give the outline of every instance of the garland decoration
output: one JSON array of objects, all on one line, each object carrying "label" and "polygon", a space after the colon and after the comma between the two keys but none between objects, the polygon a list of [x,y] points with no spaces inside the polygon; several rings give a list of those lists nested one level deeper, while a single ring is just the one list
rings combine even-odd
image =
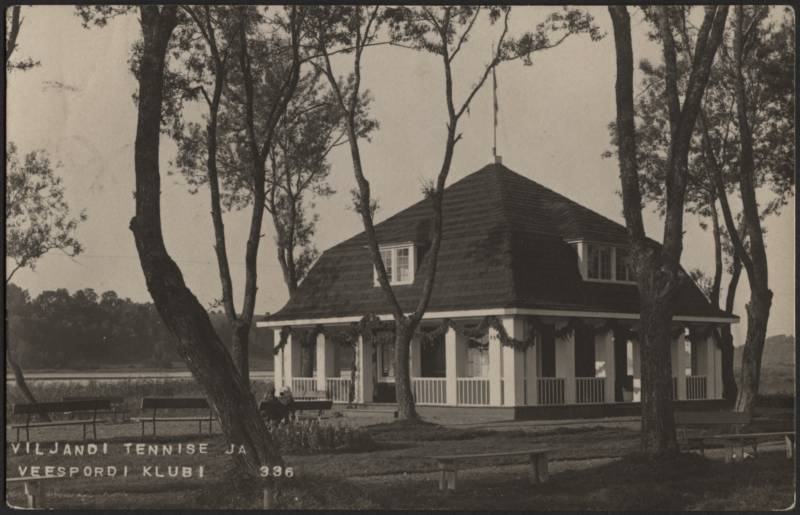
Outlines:
[{"label": "garland decoration", "polygon": [[451,319],[447,318],[442,320],[441,324],[434,329],[429,331],[424,331],[418,326],[414,334],[415,337],[419,338],[421,345],[429,346],[435,343],[438,339],[446,334],[449,329],[457,330],[456,326]]}]

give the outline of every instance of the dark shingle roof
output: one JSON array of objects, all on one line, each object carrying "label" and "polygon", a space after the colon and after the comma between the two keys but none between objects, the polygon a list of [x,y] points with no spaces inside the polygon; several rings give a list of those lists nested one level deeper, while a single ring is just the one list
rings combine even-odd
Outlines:
[{"label": "dark shingle roof", "polygon": [[[627,235],[624,227],[499,164],[492,164],[448,186],[445,193],[443,236],[436,280],[428,311],[504,308],[529,308],[638,313],[638,293],[634,285],[588,282],[581,280],[574,249],[565,241],[579,239],[627,245]],[[269,320],[284,320],[337,317],[389,313],[390,309],[380,288],[373,286],[373,270],[364,232],[325,251],[287,304]],[[432,212],[429,201],[423,200],[378,224],[375,229],[380,243],[412,241],[417,245],[419,266],[414,284],[394,287],[397,298],[404,310],[411,311],[416,307],[427,272],[424,259],[429,247],[429,235]],[[722,312],[710,304],[693,282],[687,280],[679,292],[677,315],[723,316]]]}]

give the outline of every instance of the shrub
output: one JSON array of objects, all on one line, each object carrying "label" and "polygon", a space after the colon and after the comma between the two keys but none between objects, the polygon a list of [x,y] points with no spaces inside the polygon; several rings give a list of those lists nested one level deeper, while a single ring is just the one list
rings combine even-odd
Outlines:
[{"label": "shrub", "polygon": [[324,424],[315,419],[313,420],[301,420],[288,424],[273,425],[269,427],[270,433],[278,444],[282,453],[293,454],[312,454],[326,452],[359,451],[372,450],[377,447],[369,434],[363,429],[351,427],[345,424]]}]

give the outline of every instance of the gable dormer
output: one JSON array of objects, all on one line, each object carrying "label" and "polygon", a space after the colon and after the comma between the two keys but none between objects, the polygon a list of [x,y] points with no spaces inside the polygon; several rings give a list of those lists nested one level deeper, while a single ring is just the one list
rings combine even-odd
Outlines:
[{"label": "gable dormer", "polygon": [[578,267],[584,281],[635,284],[635,280],[630,265],[630,255],[628,247],[606,243],[582,240],[570,240],[568,242],[576,252],[578,259]]}]

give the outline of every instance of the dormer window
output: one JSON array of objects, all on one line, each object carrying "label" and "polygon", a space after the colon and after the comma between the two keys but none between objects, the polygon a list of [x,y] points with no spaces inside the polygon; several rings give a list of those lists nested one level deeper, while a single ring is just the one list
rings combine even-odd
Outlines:
[{"label": "dormer window", "polygon": [[579,241],[570,242],[578,256],[580,272],[585,280],[601,282],[618,282],[631,283],[635,281],[630,265],[630,254],[627,248],[612,245]]},{"label": "dormer window", "polygon": [[[403,244],[382,245],[379,247],[381,256],[389,278],[391,285],[405,285],[412,284],[414,281],[416,254],[414,245],[410,243],[401,243]],[[377,269],[374,269],[374,286],[379,286]]]}]

